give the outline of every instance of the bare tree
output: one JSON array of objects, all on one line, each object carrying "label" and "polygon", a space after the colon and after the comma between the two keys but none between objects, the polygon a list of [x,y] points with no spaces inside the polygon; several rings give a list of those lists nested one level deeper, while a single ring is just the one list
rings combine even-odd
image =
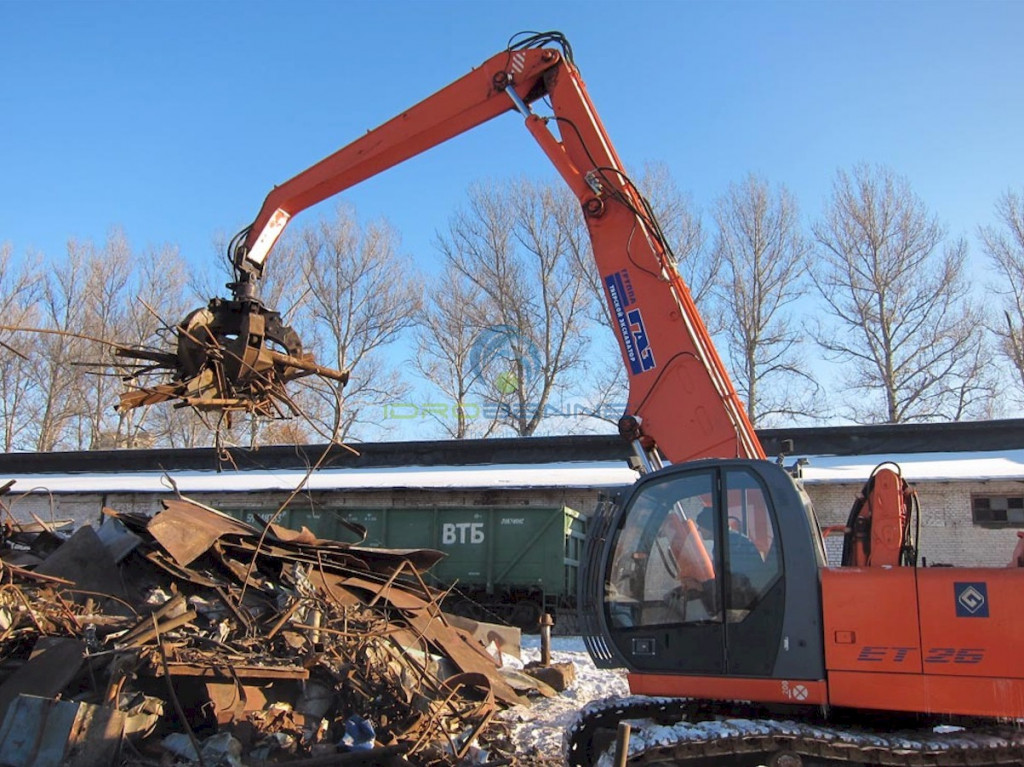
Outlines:
[{"label": "bare tree", "polygon": [[812,277],[834,322],[816,331],[817,343],[843,363],[844,383],[852,397],[847,411],[854,420],[896,423],[944,418],[961,420],[982,407],[988,394],[980,313],[970,304],[964,272],[966,245],[962,240],[943,245],[946,233],[905,181],[888,169],[860,165],[850,174],[838,172],[824,218],[812,228],[819,248]]},{"label": "bare tree", "polygon": [[[129,366],[113,355],[112,343],[151,345],[161,317],[180,320],[185,269],[175,249],[167,248],[155,253],[138,254],[132,250],[121,229],[114,228],[99,251],[91,242],[69,241],[64,260],[43,270],[46,259],[40,254],[17,271],[9,265],[10,248],[0,249],[0,304],[8,325],[32,329],[12,336],[0,335],[13,353],[0,356],[0,384],[6,449],[87,449],[148,446],[167,441],[161,415],[165,408],[141,408],[118,414],[115,408],[122,387],[119,378],[129,373]],[[148,417],[157,426],[147,431],[142,426]],[[181,422],[187,420],[179,410],[174,413]]]},{"label": "bare tree", "polygon": [[446,234],[439,237],[439,247],[450,268],[467,280],[480,293],[480,301],[466,308],[466,321],[480,330],[474,342],[472,363],[481,383],[478,388],[487,416],[493,415],[520,436],[534,435],[551,405],[552,395],[571,386],[573,373],[580,370],[585,348],[584,330],[589,299],[579,256],[584,242],[577,227],[570,225],[578,214],[576,201],[555,187],[522,180],[505,186],[477,184],[470,188],[468,205],[451,218]]},{"label": "bare tree", "polygon": [[145,433],[137,435],[134,447],[143,447],[142,443],[177,448],[188,448],[205,447],[222,444],[224,440],[218,441],[217,430],[224,427],[219,418],[188,408],[177,408],[164,405],[157,405],[149,408],[144,425]]},{"label": "bare tree", "polygon": [[[168,326],[181,319],[185,302],[182,295],[186,272],[177,251],[171,248],[141,254],[133,250],[122,230],[114,228],[99,251],[91,242],[71,242],[67,262],[49,276],[44,292],[44,328],[56,334],[43,336],[41,342],[46,351],[38,366],[45,392],[40,405],[42,434],[59,433],[56,444],[81,449],[99,449],[150,446],[165,435],[160,417],[150,419],[156,428],[148,434],[142,426],[154,409],[138,408],[120,414],[116,408],[122,378],[130,372],[131,365],[113,354],[113,344],[164,346],[174,338]],[[73,406],[58,404],[72,391]],[[56,352],[63,365],[46,357]],[[159,330],[164,330],[162,339],[156,338]]]},{"label": "bare tree", "polygon": [[763,425],[774,416],[805,416],[816,412],[814,399],[818,389],[800,352],[802,331],[792,320],[788,310],[806,291],[806,275],[811,246],[802,234],[797,203],[786,187],[771,188],[765,180],[750,174],[742,183],[732,185],[717,202],[715,213],[717,233],[714,249],[725,270],[725,279],[718,288],[721,305],[732,320],[726,327],[727,353],[737,390],[745,400],[748,417],[756,425]]},{"label": "bare tree", "polygon": [[682,192],[664,163],[648,163],[643,166],[638,183],[639,188],[646,197],[676,260],[677,268],[684,279],[710,333],[714,334],[723,330],[725,321],[717,300],[715,288],[721,282],[723,265],[721,252],[714,248],[708,248],[708,238],[700,215],[690,198]]},{"label": "bare tree", "polygon": [[[77,331],[93,339],[115,342],[125,338],[128,332],[128,320],[134,285],[132,281],[137,262],[123,231],[115,228],[109,234],[102,249],[98,253],[90,242],[81,245],[85,258],[83,272],[85,283],[80,300],[81,324]],[[117,420],[114,408],[118,390],[117,371],[110,347],[97,342],[87,341],[80,346],[82,357],[74,361],[81,376],[82,411],[78,418],[79,446],[91,449],[118,447]]]},{"label": "bare tree", "polygon": [[353,435],[356,425],[368,425],[373,414],[380,413],[385,404],[403,396],[407,386],[396,368],[388,364],[382,350],[413,324],[421,302],[420,292],[410,260],[399,253],[399,237],[386,222],[374,222],[362,228],[350,206],[339,205],[334,217],[302,231],[301,260],[302,274],[311,289],[302,310],[309,313],[313,329],[312,336],[325,363],[339,370],[351,370],[351,379],[345,387],[321,382],[312,388],[320,398],[318,412],[327,435],[343,439]]},{"label": "bare tree", "polygon": [[[174,349],[175,339],[173,328],[193,306],[195,300],[186,287],[191,271],[175,246],[165,245],[133,256],[134,267],[121,330],[116,340],[124,344]],[[139,448],[162,444],[177,446],[198,446],[211,443],[212,439],[204,421],[192,413],[167,406],[132,408],[118,414],[111,440],[116,447]],[[115,361],[114,370],[120,376],[126,375],[130,369],[121,361]]]},{"label": "bare tree", "polygon": [[417,320],[416,351],[412,364],[428,380],[438,387],[447,400],[434,407],[429,404],[409,414],[397,412],[394,417],[432,417],[450,438],[460,439],[489,437],[498,425],[497,413],[488,413],[491,417],[485,418],[479,402],[473,402],[473,394],[484,372],[475,365],[474,349],[482,328],[475,325],[467,308],[478,305],[482,299],[482,291],[449,264],[438,278],[432,281],[425,301]]},{"label": "bare tree", "polygon": [[81,419],[85,412],[81,370],[74,363],[86,359],[83,342],[78,336],[84,325],[85,293],[89,246],[70,239],[63,262],[54,265],[43,275],[39,305],[42,327],[52,332],[38,337],[38,360],[30,370],[39,397],[35,407],[36,450],[47,452],[62,447],[74,450],[83,446]]},{"label": "bare tree", "polygon": [[1024,201],[1020,195],[1008,190],[996,202],[995,210],[998,224],[980,227],[979,234],[985,252],[996,271],[998,282],[990,286],[991,291],[1002,298],[1002,317],[991,324],[991,330],[997,340],[999,351],[1011,362],[1018,385],[1024,390]]},{"label": "bare tree", "polygon": [[[28,448],[32,419],[27,409],[31,403],[33,391],[33,380],[30,371],[35,362],[33,353],[38,339],[32,335],[5,330],[0,333],[0,419],[2,423],[2,448],[4,452]],[[0,313],[4,325],[13,328],[34,326],[37,321],[37,299],[40,270],[37,263],[29,262],[17,267],[13,262],[11,244],[5,243],[0,246]]]}]

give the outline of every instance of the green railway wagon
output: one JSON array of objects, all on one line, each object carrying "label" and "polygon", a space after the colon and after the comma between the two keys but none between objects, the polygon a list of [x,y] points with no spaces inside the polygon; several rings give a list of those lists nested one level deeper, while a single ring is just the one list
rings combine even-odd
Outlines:
[{"label": "green railway wagon", "polygon": [[[367,531],[362,545],[389,548],[434,548],[447,554],[425,577],[436,587],[452,590],[444,603],[447,610],[478,619],[500,619],[528,629],[536,625],[543,611],[567,620],[574,610],[578,570],[585,532],[586,518],[570,507],[502,507],[342,508],[325,506],[318,508],[288,508],[279,516],[278,523],[296,529],[306,526],[319,537],[348,542],[358,541],[349,525],[359,525]],[[249,521],[268,516],[263,510],[226,510]]]}]

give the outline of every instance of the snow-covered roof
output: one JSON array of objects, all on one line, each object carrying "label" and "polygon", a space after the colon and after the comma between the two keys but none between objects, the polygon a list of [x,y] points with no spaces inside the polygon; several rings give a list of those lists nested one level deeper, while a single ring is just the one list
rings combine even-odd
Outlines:
[{"label": "snow-covered roof", "polygon": [[898,455],[822,456],[812,457],[802,471],[806,483],[835,483],[858,482],[866,480],[875,466],[888,461],[897,463],[901,468],[903,477],[912,482],[930,481],[1001,480],[1013,480],[1024,479],[1024,450],[1011,450],[978,452],[912,453]]},{"label": "snow-covered roof", "polygon": [[[390,468],[324,469],[311,475],[306,485],[309,490],[368,490],[410,488],[433,489],[473,488],[494,488],[509,489],[566,487],[572,488],[611,487],[632,483],[638,475],[624,464],[616,462],[567,462],[563,463],[454,466],[417,466]],[[170,486],[165,476],[157,472],[120,473],[12,475],[7,478],[16,480],[14,491],[24,492],[35,486],[44,487],[52,492],[167,492]],[[169,475],[182,493],[292,490],[307,476],[305,471],[289,469],[272,470],[225,472],[181,471]]]},{"label": "snow-covered roof", "polygon": [[[311,475],[306,486],[309,490],[456,489],[494,488],[499,489],[607,488],[631,484],[638,476],[622,462],[597,461],[532,464],[506,464],[455,466],[412,466],[396,468],[325,469]],[[908,481],[1024,480],[1024,449],[1004,451],[851,456],[810,456],[802,473],[807,484],[864,482],[879,463],[895,461]],[[147,493],[168,492],[170,485],[162,472],[110,472],[106,473],[28,474],[3,476],[16,481],[13,492],[44,491],[59,493]],[[170,474],[179,491],[187,493],[284,491],[294,489],[306,475],[304,471],[293,469],[222,471],[178,471]]]}]

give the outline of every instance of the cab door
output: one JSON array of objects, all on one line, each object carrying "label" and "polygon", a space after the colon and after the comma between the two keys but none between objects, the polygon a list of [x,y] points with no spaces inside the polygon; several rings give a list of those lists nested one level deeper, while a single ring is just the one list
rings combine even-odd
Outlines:
[{"label": "cab door", "polygon": [[737,677],[822,678],[823,668],[820,611],[820,567],[824,562],[819,533],[808,501],[781,468],[767,462],[736,459],[669,467],[641,480],[616,515],[603,548],[602,632],[630,671]]},{"label": "cab door", "polygon": [[[673,471],[644,481],[629,500],[614,538],[604,598],[605,620],[611,639],[632,669],[643,671],[667,670],[704,675],[721,675],[725,670],[725,640],[724,623],[718,606],[715,573],[721,571],[721,562],[715,562],[715,531],[706,540],[696,527],[696,519],[704,508],[715,503],[718,480],[716,470]],[[705,572],[710,568],[710,577],[693,577],[691,573]]]},{"label": "cab door", "polygon": [[716,521],[721,528],[716,532],[727,544],[722,547],[724,580],[723,586],[726,670],[730,676],[770,676],[772,672],[784,623],[786,582],[783,576],[781,542],[777,527],[775,511],[765,488],[755,473],[745,466],[722,469],[722,513]]}]

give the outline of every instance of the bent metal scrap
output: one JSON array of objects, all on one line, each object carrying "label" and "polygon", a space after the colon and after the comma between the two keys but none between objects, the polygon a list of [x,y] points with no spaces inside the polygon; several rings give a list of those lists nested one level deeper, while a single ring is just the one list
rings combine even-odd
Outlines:
[{"label": "bent metal scrap", "polygon": [[[173,757],[180,764],[382,764],[447,765],[498,758],[501,764],[515,763],[500,726],[492,718],[497,709],[524,701],[530,683],[503,677],[493,654],[440,610],[441,594],[425,585],[421,574],[443,555],[433,550],[379,550],[317,539],[307,530],[295,531],[268,523],[261,530],[196,503],[174,499],[152,518],[105,508],[102,525],[82,527],[67,538],[41,524],[30,530],[11,521],[2,524],[0,559],[0,754],[23,753],[28,764],[45,745],[62,753],[63,765],[150,764]],[[501,642],[500,632],[490,635],[492,653]]]}]

